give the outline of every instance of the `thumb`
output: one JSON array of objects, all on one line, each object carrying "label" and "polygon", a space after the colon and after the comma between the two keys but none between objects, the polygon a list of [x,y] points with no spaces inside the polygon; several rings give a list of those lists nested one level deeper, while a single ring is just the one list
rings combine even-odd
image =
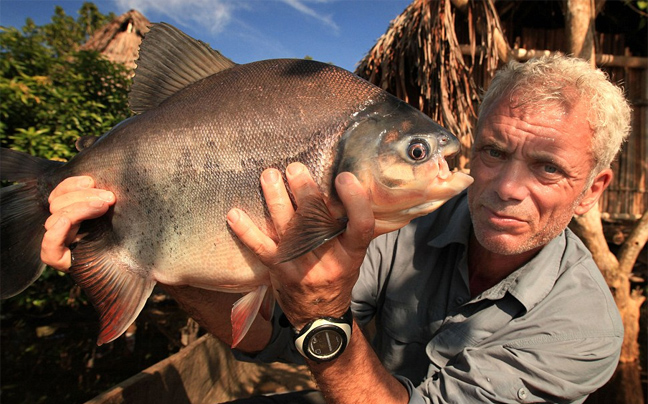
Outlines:
[{"label": "thumb", "polygon": [[337,176],[335,184],[337,192],[347,213],[349,219],[345,233],[341,236],[345,239],[345,247],[350,254],[357,255],[363,258],[366,252],[368,246],[373,237],[375,221],[371,204],[371,200],[367,191],[353,174],[348,172],[343,172]]}]

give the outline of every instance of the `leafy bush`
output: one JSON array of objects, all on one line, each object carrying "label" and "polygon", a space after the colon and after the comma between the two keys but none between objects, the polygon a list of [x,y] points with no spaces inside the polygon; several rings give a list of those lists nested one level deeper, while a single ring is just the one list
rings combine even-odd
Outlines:
[{"label": "leafy bush", "polygon": [[[52,23],[39,27],[28,20],[21,31],[14,28],[3,28],[0,34],[0,97],[3,101],[0,105],[0,145],[50,159],[69,159],[74,153],[74,143],[79,136],[97,136],[104,133],[117,123],[129,116],[127,97],[130,81],[126,68],[108,61],[96,52],[77,50],[89,28],[80,21],[103,21],[103,18],[91,18],[92,13],[86,12],[76,21],[65,15],[58,7]],[[87,2],[81,10],[93,10]]]},{"label": "leafy bush", "polygon": [[[51,23],[38,27],[29,18],[22,29],[0,27],[0,138],[0,146],[7,147],[48,159],[67,160],[76,153],[74,143],[80,136],[99,136],[130,115],[127,100],[127,96],[130,85],[130,72],[123,66],[110,62],[96,52],[78,50],[81,44],[97,29],[114,16],[101,15],[93,3],[84,3],[76,21],[57,6]],[[47,269],[39,280],[24,292],[3,304],[3,309],[48,311],[64,305],[75,304],[77,293],[71,290],[71,281],[67,277]]]}]

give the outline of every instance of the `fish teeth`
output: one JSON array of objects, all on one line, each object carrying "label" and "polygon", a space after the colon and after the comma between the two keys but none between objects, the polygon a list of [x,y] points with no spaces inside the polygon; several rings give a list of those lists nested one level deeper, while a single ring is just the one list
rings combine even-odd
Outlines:
[{"label": "fish teeth", "polygon": [[449,167],[445,158],[441,157],[438,160],[439,170],[438,175],[437,175],[440,179],[445,180],[449,178],[452,174],[449,169]]}]

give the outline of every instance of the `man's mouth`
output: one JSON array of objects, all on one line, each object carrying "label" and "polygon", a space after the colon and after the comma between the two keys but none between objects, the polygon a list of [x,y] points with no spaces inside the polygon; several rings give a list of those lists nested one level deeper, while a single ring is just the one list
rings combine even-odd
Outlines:
[{"label": "man's mouth", "polygon": [[502,211],[485,206],[484,205],[484,209],[487,214],[487,220],[492,224],[498,227],[504,227],[519,226],[527,223],[527,220],[520,215],[507,214]]}]

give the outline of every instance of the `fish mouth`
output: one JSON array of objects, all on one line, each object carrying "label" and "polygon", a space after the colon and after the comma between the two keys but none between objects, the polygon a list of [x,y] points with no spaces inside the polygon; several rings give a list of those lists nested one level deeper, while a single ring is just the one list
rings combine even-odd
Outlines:
[{"label": "fish mouth", "polygon": [[471,176],[460,171],[451,171],[446,159],[442,156],[439,156],[436,162],[438,167],[438,171],[435,177],[428,184],[425,194],[426,202],[420,204],[408,210],[408,214],[415,214],[419,216],[430,213],[435,210],[448,200],[460,193],[475,181]]},{"label": "fish mouth", "polygon": [[420,173],[421,177],[418,181],[414,181],[410,184],[397,189],[386,187],[382,184],[374,183],[371,189],[373,204],[372,208],[376,221],[376,234],[382,234],[399,229],[415,218],[431,213],[447,201],[460,193],[473,182],[473,178],[467,174],[459,171],[451,171],[447,162],[443,156],[438,156],[434,161],[430,161],[427,172]]},{"label": "fish mouth", "polygon": [[469,186],[473,182],[473,178],[467,174],[458,170],[454,171],[450,169],[446,159],[444,156],[439,156],[436,161],[438,169],[437,173],[429,187],[429,191],[432,196],[438,192],[439,185],[443,183],[452,183],[451,187],[457,194]]}]

